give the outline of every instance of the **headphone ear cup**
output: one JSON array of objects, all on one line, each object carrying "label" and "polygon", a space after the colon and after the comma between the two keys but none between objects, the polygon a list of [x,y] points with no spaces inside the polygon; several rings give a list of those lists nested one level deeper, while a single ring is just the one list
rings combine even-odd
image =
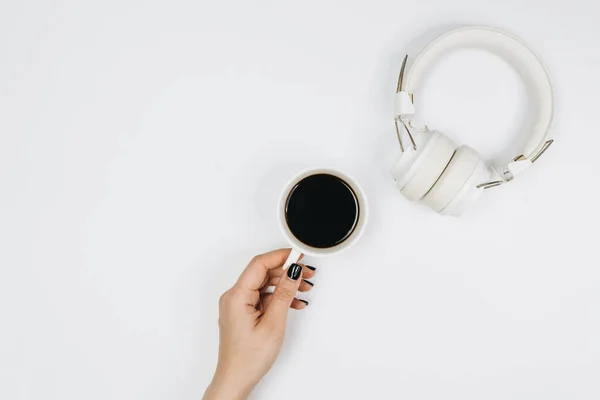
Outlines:
[{"label": "headphone ear cup", "polygon": [[393,169],[392,173],[402,194],[410,201],[415,201],[420,199],[431,189],[442,173],[451,159],[456,149],[455,143],[445,136],[437,132],[426,132],[431,135],[429,138],[421,137],[417,137],[417,144],[418,152],[414,153],[406,151],[400,160]]},{"label": "headphone ear cup", "polygon": [[455,197],[441,212],[443,214],[455,216],[460,216],[468,209],[472,207],[481,194],[484,192],[484,188],[478,188],[477,185],[499,179],[494,176],[494,172],[481,158],[472,174]]},{"label": "headphone ear cup", "polygon": [[[491,175],[491,171],[481,159],[478,153],[468,146],[461,146],[455,152],[446,168],[428,193],[424,196],[423,201],[430,207],[437,212],[447,214],[458,215],[466,208],[468,201],[462,204],[461,201],[469,199],[474,200],[484,189],[477,189],[476,185],[487,181]],[[481,182],[473,183],[482,178]]]}]

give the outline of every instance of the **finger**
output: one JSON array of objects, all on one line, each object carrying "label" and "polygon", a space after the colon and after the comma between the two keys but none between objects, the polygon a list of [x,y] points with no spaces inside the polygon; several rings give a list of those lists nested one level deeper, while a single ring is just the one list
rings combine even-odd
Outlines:
[{"label": "finger", "polygon": [[[315,276],[316,272],[316,268],[308,265],[303,264],[298,262],[303,268],[303,270],[302,274],[303,278],[309,279]],[[280,277],[286,273],[287,271],[284,270],[280,268],[277,268],[269,270],[268,274],[271,278],[274,277]]]},{"label": "finger", "polygon": [[278,268],[280,269],[290,253],[291,249],[280,249],[256,256],[252,260],[240,276],[236,284],[237,285],[246,289],[257,290],[262,287],[269,270]]},{"label": "finger", "polygon": [[[310,290],[311,290],[314,285],[312,281],[302,278],[302,280],[299,286],[299,291],[302,292],[306,292]],[[270,278],[267,284],[263,286],[263,291],[267,289],[270,286],[276,286],[280,279],[279,277],[274,277]],[[303,268],[303,272],[304,274],[304,270]]]},{"label": "finger", "polygon": [[287,270],[285,275],[280,278],[272,295],[272,299],[266,309],[263,320],[271,328],[284,330],[287,318],[288,311],[292,303],[301,282],[302,268],[299,264],[292,264]]},{"label": "finger", "polygon": [[305,300],[294,298],[294,300],[293,300],[290,308],[298,310],[301,310],[305,308],[309,305],[309,302]]},{"label": "finger", "polygon": [[[290,308],[298,310],[301,310],[307,307],[309,303],[308,301],[296,298],[294,298],[291,303]],[[260,310],[262,311],[268,307],[268,305],[272,299],[272,293],[267,293],[261,296],[261,305],[259,309]]]}]

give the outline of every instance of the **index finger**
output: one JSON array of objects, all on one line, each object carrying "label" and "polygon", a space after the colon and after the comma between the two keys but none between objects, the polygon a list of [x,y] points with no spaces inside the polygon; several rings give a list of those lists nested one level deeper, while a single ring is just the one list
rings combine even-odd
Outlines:
[{"label": "index finger", "polygon": [[252,290],[259,290],[265,281],[269,270],[277,268],[281,268],[291,251],[289,248],[276,250],[263,254],[255,256],[240,276],[236,284],[237,285]]}]

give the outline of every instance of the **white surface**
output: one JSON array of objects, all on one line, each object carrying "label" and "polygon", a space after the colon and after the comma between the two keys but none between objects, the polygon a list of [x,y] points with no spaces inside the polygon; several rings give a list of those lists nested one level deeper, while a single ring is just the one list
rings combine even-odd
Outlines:
[{"label": "white surface", "polygon": [[[597,131],[600,54],[598,48],[597,3],[590,1],[436,1],[170,2],[112,0],[101,2],[3,1],[0,10],[0,399],[199,399],[210,379],[217,355],[217,300],[255,253],[284,245],[273,208],[282,185],[298,170],[328,163],[356,176],[372,204],[369,225],[360,243],[348,252],[320,261],[309,310],[293,314],[281,358],[253,395],[255,399],[399,398],[404,399],[598,399],[600,395],[600,269],[597,257],[599,141]],[[388,174],[398,154],[392,116],[397,73],[406,48],[424,32],[475,23],[510,29],[531,44],[547,62],[557,88],[556,144],[521,178],[484,196],[475,209],[459,219],[441,217],[403,199]],[[416,104],[427,96],[426,123],[468,144],[487,157],[516,138],[529,110],[520,80],[505,63],[484,53],[468,51],[440,63]],[[459,118],[463,109],[472,109],[469,118]]]}]

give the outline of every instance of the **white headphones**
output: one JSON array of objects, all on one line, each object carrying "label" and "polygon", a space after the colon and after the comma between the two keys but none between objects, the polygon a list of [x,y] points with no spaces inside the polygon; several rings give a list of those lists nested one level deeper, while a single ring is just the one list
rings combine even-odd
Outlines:
[{"label": "white headphones", "polygon": [[[421,199],[439,214],[460,215],[477,199],[484,190],[510,181],[534,163],[552,143],[547,137],[553,118],[554,107],[553,90],[548,73],[539,57],[521,40],[510,34],[493,28],[483,27],[467,27],[448,32],[430,43],[407,68],[407,56],[404,60],[398,83],[395,106],[395,124],[402,155],[391,172],[402,194],[411,201]],[[491,167],[486,164],[475,150],[467,146],[457,147],[454,142],[439,132],[430,130],[426,127],[414,127],[411,121],[415,113],[413,95],[428,66],[446,52],[461,47],[477,47],[489,50],[508,60],[517,70],[529,85],[537,107],[537,116],[530,134],[521,154],[503,165]],[[402,132],[406,132],[408,139],[404,141]]]}]

